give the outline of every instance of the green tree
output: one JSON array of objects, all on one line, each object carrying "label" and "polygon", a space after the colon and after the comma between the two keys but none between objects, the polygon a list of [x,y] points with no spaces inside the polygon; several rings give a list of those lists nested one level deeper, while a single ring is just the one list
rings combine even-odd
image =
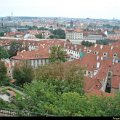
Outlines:
[{"label": "green tree", "polygon": [[4,59],[9,58],[9,56],[8,51],[4,48],[0,46],[0,59],[4,58],[6,58]]},{"label": "green tree", "polygon": [[107,40],[98,40],[97,39],[96,44],[107,45],[109,44],[109,40],[105,39]]},{"label": "green tree", "polygon": [[4,36],[4,32],[0,32],[0,37]]},{"label": "green tree", "polygon": [[55,29],[57,30],[52,30],[50,31],[54,34],[49,37],[51,38],[64,39],[65,39],[65,31],[61,29]]},{"label": "green tree", "polygon": [[15,84],[19,86],[23,87],[23,84],[26,83],[30,83],[33,79],[33,71],[32,67],[25,63],[20,64],[22,65],[16,66],[14,67],[13,74],[13,78],[16,79],[16,83]]},{"label": "green tree", "polygon": [[5,110],[10,109],[16,109],[17,107],[15,105],[8,102],[4,101],[0,98],[0,109],[7,109]]},{"label": "green tree", "polygon": [[107,116],[118,116],[116,117],[120,116],[120,103],[119,105],[120,97],[120,92],[116,93],[114,97],[106,99],[106,108],[108,109],[105,109],[106,115]]},{"label": "green tree", "polygon": [[8,77],[6,77],[7,71],[7,69],[4,63],[5,62],[0,61],[0,85],[1,85],[3,81]]},{"label": "green tree", "polygon": [[24,88],[23,86],[24,91],[27,95],[25,99],[17,99],[15,103],[17,107],[17,109],[21,110],[25,110],[38,113],[35,115],[42,115],[69,116],[101,116],[119,116],[120,110],[119,99],[120,101],[120,94],[119,92],[117,96],[112,97],[96,96],[89,96],[85,94],[82,93],[81,88],[83,89],[83,84],[82,82],[83,78],[81,77],[83,73],[79,66],[72,63],[67,66],[65,66],[65,64],[56,63],[54,64],[46,65],[36,69],[36,76],[32,82],[33,83],[28,84],[24,84]]},{"label": "green tree", "polygon": [[36,34],[36,36],[35,34],[36,38],[43,39],[43,38],[42,34]]},{"label": "green tree", "polygon": [[53,63],[55,64],[51,64],[39,67],[35,72],[36,76],[35,79],[37,80],[41,80],[49,83],[55,85],[55,90],[57,93],[61,92],[59,93],[68,92],[78,92],[80,94],[84,94],[83,87],[83,79],[84,81],[83,69],[78,65],[76,65],[72,63],[67,66],[62,63],[63,64],[59,63]]},{"label": "green tree", "polygon": [[50,49],[50,57],[49,58],[50,62],[57,62],[55,61],[61,62],[65,62],[66,60],[65,56],[66,58],[66,53],[61,46],[52,46]]},{"label": "green tree", "polygon": [[17,41],[14,41],[10,43],[10,48],[8,52],[9,52],[10,56],[10,57],[18,55],[17,54],[17,52],[22,50],[23,48],[22,47],[22,43]]},{"label": "green tree", "polygon": [[39,27],[41,28],[38,28],[38,30],[48,30],[48,28],[43,27]]},{"label": "green tree", "polygon": [[94,44],[94,43],[87,41],[82,41],[81,44],[87,47],[93,46]]},{"label": "green tree", "polygon": [[30,30],[37,30],[39,28],[36,26],[25,26]]}]

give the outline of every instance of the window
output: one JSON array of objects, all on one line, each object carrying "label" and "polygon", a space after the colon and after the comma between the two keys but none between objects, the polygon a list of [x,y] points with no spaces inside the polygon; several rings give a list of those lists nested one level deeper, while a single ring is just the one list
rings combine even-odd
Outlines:
[{"label": "window", "polygon": [[37,59],[37,65],[39,65],[39,59]]},{"label": "window", "polygon": [[98,53],[99,52],[95,51],[94,54],[97,55]]},{"label": "window", "polygon": [[41,64],[43,64],[43,60],[41,58]]},{"label": "window", "polygon": [[103,56],[107,56],[107,55],[106,51],[104,54],[103,52]]},{"label": "window", "polygon": [[117,53],[114,53],[113,57],[117,57]]},{"label": "window", "polygon": [[87,53],[90,53],[91,51],[92,50],[87,50]]},{"label": "window", "polygon": [[91,72],[89,70],[88,72],[89,76]]}]

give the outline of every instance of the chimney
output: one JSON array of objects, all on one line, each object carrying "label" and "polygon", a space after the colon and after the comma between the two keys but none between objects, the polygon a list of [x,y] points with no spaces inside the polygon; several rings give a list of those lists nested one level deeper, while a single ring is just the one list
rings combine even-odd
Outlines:
[{"label": "chimney", "polygon": [[97,62],[97,68],[101,67],[100,66],[100,62]]},{"label": "chimney", "polygon": [[64,44],[64,48],[66,48],[66,41]]},{"label": "chimney", "polygon": [[50,48],[48,52],[51,53],[51,52]]},{"label": "chimney", "polygon": [[100,49],[104,48],[103,47],[103,45],[100,45]]},{"label": "chimney", "polygon": [[97,60],[99,60],[99,56],[97,56]]},{"label": "chimney", "polygon": [[113,64],[115,63],[115,59],[112,60]]},{"label": "chimney", "polygon": [[95,44],[94,47],[97,47],[97,44]]},{"label": "chimney", "polygon": [[86,49],[86,46],[83,48]]},{"label": "chimney", "polygon": [[113,46],[111,46],[111,50],[113,50]]},{"label": "chimney", "polygon": [[103,60],[103,57],[101,57],[101,60]]}]

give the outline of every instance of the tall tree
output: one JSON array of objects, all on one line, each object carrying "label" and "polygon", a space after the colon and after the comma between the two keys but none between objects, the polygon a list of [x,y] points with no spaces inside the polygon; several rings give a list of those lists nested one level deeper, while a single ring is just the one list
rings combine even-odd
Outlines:
[{"label": "tall tree", "polygon": [[9,58],[9,56],[8,51],[4,48],[0,46],[0,59],[5,58]]},{"label": "tall tree", "polygon": [[14,67],[13,74],[13,78],[16,79],[16,85],[23,87],[23,84],[26,83],[30,83],[33,79],[33,71],[32,67],[25,63],[21,63],[23,64]]},{"label": "tall tree", "polygon": [[89,47],[94,45],[94,43],[87,41],[82,41],[81,44],[85,46]]},{"label": "tall tree", "polygon": [[65,39],[65,31],[61,29],[57,29],[52,31],[50,31],[54,34],[49,37],[51,38],[64,39]]},{"label": "tall tree", "polygon": [[17,54],[17,52],[22,50],[22,43],[16,41],[12,41],[14,42],[11,42],[9,51],[10,57],[18,55]]},{"label": "tall tree", "polygon": [[4,63],[5,62],[0,61],[0,85],[1,85],[3,81],[8,77],[6,77],[7,71],[7,69]]},{"label": "tall tree", "polygon": [[4,32],[0,32],[0,37],[4,36]]},{"label": "tall tree", "polygon": [[42,34],[36,34],[35,37],[40,39],[44,39],[43,38]]},{"label": "tall tree", "polygon": [[56,86],[55,90],[58,94],[59,91],[60,93],[67,92],[78,92],[80,94],[84,94],[83,87],[83,83],[84,77],[82,68],[78,65],[76,65],[72,63],[68,65],[66,65],[62,63],[52,63],[54,64],[50,64],[48,65],[42,66],[36,70],[36,78],[34,79],[39,80],[43,80],[53,84]]},{"label": "tall tree", "polygon": [[66,57],[65,59],[66,55],[65,57],[66,53],[61,46],[52,46],[50,49],[50,58],[49,56],[50,62],[57,62],[55,61],[60,62],[65,62],[66,61]]}]

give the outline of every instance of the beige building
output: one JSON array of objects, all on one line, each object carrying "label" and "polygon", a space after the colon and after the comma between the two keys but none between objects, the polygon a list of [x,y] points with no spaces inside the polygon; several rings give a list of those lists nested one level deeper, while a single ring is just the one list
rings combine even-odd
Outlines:
[{"label": "beige building", "polygon": [[83,31],[79,30],[66,30],[66,39],[73,40],[82,40],[83,38]]}]

